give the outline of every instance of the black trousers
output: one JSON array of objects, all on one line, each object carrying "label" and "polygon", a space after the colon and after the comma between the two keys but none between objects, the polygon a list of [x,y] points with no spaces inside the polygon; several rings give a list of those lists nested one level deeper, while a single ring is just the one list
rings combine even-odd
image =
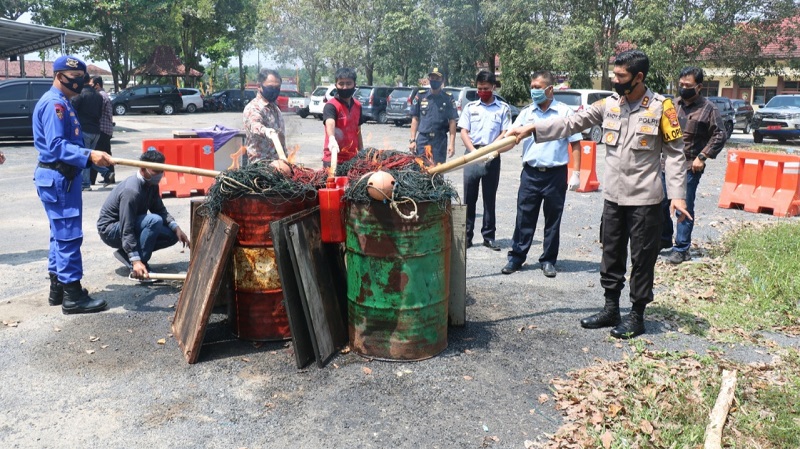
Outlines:
[{"label": "black trousers", "polygon": [[[97,143],[95,149],[107,153],[111,156],[111,140],[112,136],[101,132]],[[92,167],[90,175],[91,184],[95,184],[98,172]],[[114,171],[114,166],[110,166],[109,169],[112,174]]]},{"label": "black trousers", "polygon": [[602,239],[603,245],[600,271],[601,283],[607,297],[619,297],[621,291],[624,287],[628,252],[628,244],[630,241],[631,268],[630,281],[630,298],[632,303],[648,304],[653,301],[654,267],[658,257],[663,218],[660,204],[640,206],[624,206],[605,200],[602,218]]},{"label": "black trousers", "polygon": [[560,225],[566,196],[568,167],[566,165],[549,168],[543,171],[524,163],[520,178],[520,183],[517,199],[517,210],[516,221],[511,249],[508,253],[508,261],[521,264],[526,260],[528,252],[531,246],[540,210],[542,208],[545,221],[543,236],[543,252],[539,259],[540,263],[548,262],[556,264],[560,243]]},{"label": "black trousers", "polygon": [[430,133],[418,133],[416,140],[416,155],[424,157],[425,155],[425,147],[430,145],[433,158],[433,162],[436,164],[440,164],[445,162],[447,157],[447,148],[448,140],[447,131],[434,133],[433,137],[431,137]]},{"label": "black trousers", "polygon": [[466,240],[471,243],[473,237],[476,214],[476,207],[480,188],[482,192],[483,204],[483,216],[481,232],[484,239],[495,240],[496,224],[496,195],[499,183],[501,167],[500,157],[496,157],[487,163],[477,162],[467,166],[463,169],[464,192],[465,202],[467,206],[466,223]]}]

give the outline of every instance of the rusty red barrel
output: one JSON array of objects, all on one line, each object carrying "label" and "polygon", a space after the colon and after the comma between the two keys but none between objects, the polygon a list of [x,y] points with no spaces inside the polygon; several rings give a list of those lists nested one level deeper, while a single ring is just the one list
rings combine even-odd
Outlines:
[{"label": "rusty red barrel", "polygon": [[314,206],[316,201],[303,200],[287,202],[279,198],[267,198],[255,195],[249,195],[224,202],[222,212],[232,218],[239,226],[233,257],[233,278],[234,300],[229,303],[228,312],[228,319],[234,334],[241,339],[256,341],[284,340],[291,337],[287,315],[283,302],[283,293],[277,268],[270,230],[270,223]]},{"label": "rusty red barrel", "polygon": [[349,204],[346,230],[348,311],[349,338],[352,350],[364,356],[392,360],[421,360],[435,356],[447,347],[447,330],[451,228],[449,217],[449,205],[445,208],[436,203],[428,202],[418,203],[418,220],[403,219],[385,203],[373,202],[369,205]]}]

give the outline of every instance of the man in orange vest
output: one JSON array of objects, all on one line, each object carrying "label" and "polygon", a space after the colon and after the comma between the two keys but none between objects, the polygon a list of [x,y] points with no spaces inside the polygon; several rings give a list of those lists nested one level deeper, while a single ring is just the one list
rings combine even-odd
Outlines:
[{"label": "man in orange vest", "polygon": [[356,156],[359,150],[363,149],[363,144],[360,126],[365,121],[361,113],[361,105],[359,101],[353,98],[356,88],[356,72],[351,68],[339,68],[335,74],[335,85],[337,89],[335,96],[323,107],[323,121],[325,129],[325,135],[323,155],[323,167],[331,167],[332,160],[338,163],[347,161]]}]

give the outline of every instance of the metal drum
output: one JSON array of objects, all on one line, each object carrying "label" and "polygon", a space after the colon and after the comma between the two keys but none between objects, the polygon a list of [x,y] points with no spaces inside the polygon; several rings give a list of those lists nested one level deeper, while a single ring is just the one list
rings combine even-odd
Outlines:
[{"label": "metal drum", "polygon": [[444,208],[433,202],[418,202],[418,220],[404,220],[385,203],[373,202],[369,205],[349,204],[346,232],[346,246],[349,338],[352,350],[364,356],[392,360],[421,360],[435,356],[447,347],[447,332],[451,230],[449,217],[450,205]]},{"label": "metal drum", "polygon": [[239,226],[233,257],[233,299],[228,306],[228,320],[235,336],[245,340],[260,341],[284,340],[291,338],[287,314],[283,302],[283,293],[277,268],[270,230],[270,223],[306,209],[315,206],[315,201],[304,200],[279,203],[279,199],[270,200],[256,195],[248,195],[224,202],[222,212],[232,218]]}]

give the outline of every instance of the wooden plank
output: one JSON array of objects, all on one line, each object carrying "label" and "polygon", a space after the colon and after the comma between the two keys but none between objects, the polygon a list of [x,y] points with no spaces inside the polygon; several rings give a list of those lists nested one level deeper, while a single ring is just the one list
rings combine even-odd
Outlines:
[{"label": "wooden plank", "polygon": [[337,292],[341,291],[337,286],[329,266],[327,252],[320,239],[320,224],[318,208],[314,208],[314,213],[305,216],[294,222],[289,224],[289,243],[293,256],[293,263],[302,287],[300,290],[306,318],[311,331],[318,366],[323,367],[336,352],[348,342],[347,328],[341,308],[342,301]]},{"label": "wooden plank", "polygon": [[[231,264],[226,264],[226,268],[224,271],[223,276],[220,282],[220,287],[214,301],[214,307],[220,307],[232,304],[234,300],[233,295],[233,272]],[[190,202],[190,241],[194,244],[198,237],[203,224],[206,220],[205,216],[200,214],[200,209],[207,199],[203,198],[193,198]],[[190,262],[198,253],[193,250],[190,253]]]},{"label": "wooden plank", "polygon": [[287,223],[301,216],[312,212],[312,210],[307,210],[283,219],[271,222],[270,227],[277,266],[284,297],[284,303],[288,316],[297,369],[301,369],[315,360],[316,354],[312,340],[312,336],[306,319],[301,297],[299,281],[295,273],[291,252],[288,241],[288,232]]},{"label": "wooden plank", "polygon": [[188,363],[192,364],[197,361],[205,332],[213,306],[226,266],[229,262],[239,226],[231,219],[220,213],[216,219],[205,220],[192,249],[193,254],[177,306],[172,325],[172,331]]},{"label": "wooden plank", "polygon": [[467,205],[452,205],[451,210],[451,226],[452,230],[450,266],[449,300],[448,315],[450,326],[464,326],[466,321],[466,213]]}]

